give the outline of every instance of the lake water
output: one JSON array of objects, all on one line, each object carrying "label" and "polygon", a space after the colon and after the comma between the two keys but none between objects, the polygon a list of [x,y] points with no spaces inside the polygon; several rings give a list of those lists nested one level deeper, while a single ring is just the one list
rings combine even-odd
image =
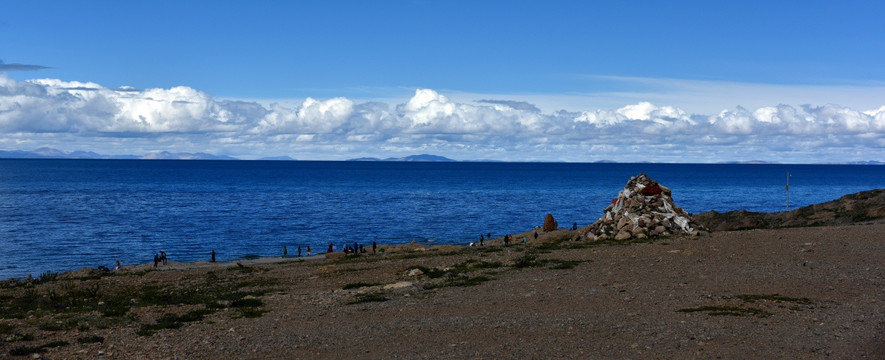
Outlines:
[{"label": "lake water", "polygon": [[0,279],[104,265],[148,263],[162,249],[175,261],[207,260],[214,249],[220,262],[250,255],[280,256],[285,245],[292,256],[298,246],[311,246],[315,253],[324,252],[331,241],[338,249],[343,243],[382,244],[407,243],[466,244],[489,232],[495,236],[523,232],[543,223],[544,215],[551,212],[561,226],[592,224],[631,177],[642,172],[672,189],[675,203],[690,212],[742,210],[772,212],[786,209],[786,173],[791,173],[790,199],[792,208],[832,200],[849,193],[885,187],[885,166],[803,165],[528,163],[471,163],[243,161],[48,160],[0,159],[0,252],[5,260],[0,265]]}]

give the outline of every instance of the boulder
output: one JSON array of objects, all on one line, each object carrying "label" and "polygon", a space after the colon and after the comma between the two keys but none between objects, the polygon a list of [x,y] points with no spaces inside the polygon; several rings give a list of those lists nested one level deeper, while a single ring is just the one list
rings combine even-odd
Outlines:
[{"label": "boulder", "polygon": [[546,214],[544,222],[543,231],[547,232],[556,230],[558,226],[557,222],[553,218],[552,214]]}]

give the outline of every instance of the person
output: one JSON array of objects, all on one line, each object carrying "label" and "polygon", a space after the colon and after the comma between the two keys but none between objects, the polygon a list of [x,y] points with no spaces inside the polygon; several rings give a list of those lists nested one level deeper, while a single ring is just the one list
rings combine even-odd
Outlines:
[{"label": "person", "polygon": [[574,222],[573,225],[573,230],[577,230],[577,222]]},{"label": "person", "polygon": [[330,242],[329,244],[328,251],[326,252],[330,253],[334,252],[334,246],[332,242]]},{"label": "person", "polygon": [[211,261],[209,261],[214,263],[216,260],[216,253],[214,249],[211,252]]},{"label": "person", "polygon": [[307,246],[306,251],[308,257],[311,256],[311,247],[309,246]]},{"label": "person", "polygon": [[534,233],[534,239],[537,240],[539,235],[538,236],[538,232],[536,230]]},{"label": "person", "polygon": [[297,249],[297,256],[300,257],[301,257],[302,249],[300,245],[299,245]]},{"label": "person", "polygon": [[119,260],[116,260],[116,265],[114,270],[116,271],[120,269],[121,265]]},{"label": "person", "polygon": [[482,246],[483,246],[484,238],[482,234],[481,233],[479,245]]},{"label": "person", "polygon": [[373,241],[372,246],[373,254],[376,254],[377,245],[376,241]]},{"label": "person", "polygon": [[160,261],[159,255],[155,253],[154,260],[154,268],[157,268],[158,264]]},{"label": "person", "polygon": [[287,248],[284,244],[283,249],[283,256],[286,257],[287,255]]},{"label": "person", "polygon": [[167,263],[167,256],[165,252],[164,251],[160,251],[160,259],[165,266]]},{"label": "person", "polygon": [[489,234],[488,232],[486,238],[490,240],[492,239],[491,235],[490,231]]}]

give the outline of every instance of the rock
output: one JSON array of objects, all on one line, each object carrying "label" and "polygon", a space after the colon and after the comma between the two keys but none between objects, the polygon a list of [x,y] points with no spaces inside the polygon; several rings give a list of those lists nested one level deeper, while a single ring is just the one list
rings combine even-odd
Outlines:
[{"label": "rock", "polygon": [[419,276],[424,274],[425,273],[421,270],[416,268],[417,269],[413,269],[408,272],[408,276]]},{"label": "rock", "polygon": [[616,235],[614,239],[617,241],[621,241],[626,240],[632,237],[632,235],[629,231],[623,230]]},{"label": "rock", "polygon": [[558,224],[557,223],[554,219],[552,215],[552,214],[547,213],[549,214],[546,214],[544,222],[543,231],[547,232],[556,230],[558,228]]},{"label": "rock", "polygon": [[[401,281],[393,284],[384,285],[382,288],[385,290],[395,290],[410,287],[414,284],[411,282],[405,281]],[[412,271],[418,270],[419,271],[418,269],[413,269]]]}]

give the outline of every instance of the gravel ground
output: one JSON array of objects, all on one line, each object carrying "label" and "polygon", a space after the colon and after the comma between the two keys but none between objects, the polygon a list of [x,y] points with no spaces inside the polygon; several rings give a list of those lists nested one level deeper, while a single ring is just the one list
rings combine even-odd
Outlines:
[{"label": "gravel ground", "polygon": [[[244,265],[258,270],[243,273],[220,268],[236,264],[175,264],[165,271],[150,271],[140,276],[113,276],[97,279],[110,286],[179,285],[219,274],[260,281],[264,314],[256,318],[238,316],[226,308],[176,329],[161,329],[151,336],[136,335],[139,325],[166,313],[187,311],[190,306],[133,308],[129,316],[139,321],[99,329],[55,331],[32,330],[38,342],[66,340],[70,345],[47,349],[41,354],[50,359],[257,359],[280,358],[305,359],[374,358],[394,359],[453,358],[487,359],[514,358],[710,359],[769,358],[885,359],[885,223],[851,226],[715,232],[707,236],[664,239],[648,243],[590,246],[580,242],[565,242],[576,247],[544,250],[535,244],[459,249],[412,246],[411,250],[339,260],[316,258],[312,261],[275,262],[266,259]],[[409,270],[418,266],[450,272],[437,278]],[[80,344],[75,340],[87,333],[104,337],[102,343]],[[465,278],[459,276],[486,281],[470,286],[454,286]],[[2,357],[9,357],[10,343],[3,343]],[[23,329],[30,324],[25,318],[15,323]],[[542,266],[516,267],[516,263]]]}]

